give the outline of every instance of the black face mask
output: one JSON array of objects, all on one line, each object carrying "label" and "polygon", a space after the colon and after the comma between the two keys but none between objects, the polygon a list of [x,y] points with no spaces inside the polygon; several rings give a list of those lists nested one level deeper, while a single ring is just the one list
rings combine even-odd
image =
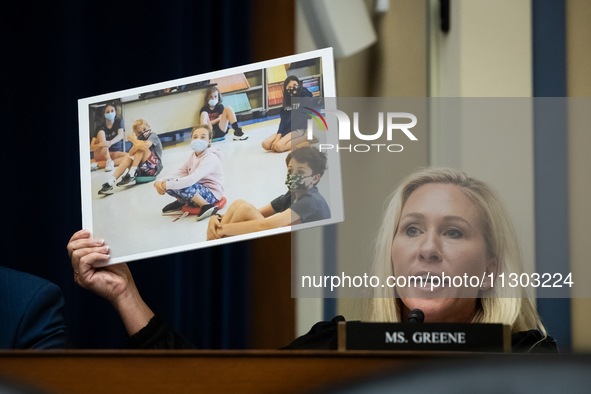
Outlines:
[{"label": "black face mask", "polygon": [[291,96],[296,96],[298,93],[299,87],[296,87],[292,88],[286,88],[286,90],[290,95]]},{"label": "black face mask", "polygon": [[151,129],[147,130],[143,133],[137,136],[137,139],[140,140],[144,141],[147,140],[151,133]]}]

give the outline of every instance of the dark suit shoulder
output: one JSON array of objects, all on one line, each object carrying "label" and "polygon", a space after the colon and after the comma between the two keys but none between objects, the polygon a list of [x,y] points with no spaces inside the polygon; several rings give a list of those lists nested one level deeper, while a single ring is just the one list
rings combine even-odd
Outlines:
[{"label": "dark suit shoulder", "polygon": [[34,295],[36,291],[45,285],[53,283],[34,275],[18,271],[4,267],[0,267],[0,309],[4,303],[8,302],[12,304],[19,303],[17,304],[27,303]]},{"label": "dark suit shoulder", "polygon": [[64,300],[60,288],[51,282],[33,275],[6,268],[0,266],[0,316],[4,316],[0,321],[0,330],[3,334],[0,338],[0,348],[17,349],[43,348],[45,349],[65,347],[65,325],[63,315]]},{"label": "dark suit shoulder", "polygon": [[315,324],[308,333],[297,338],[290,344],[282,349],[294,349],[307,350],[311,349],[324,350],[336,350],[338,347],[338,335],[337,330],[338,322],[346,320],[342,315],[338,315],[330,321],[323,321]]},{"label": "dark suit shoulder", "polygon": [[526,331],[523,331],[512,334],[512,351],[515,353],[557,353],[558,351],[554,338],[550,336],[544,337],[542,333],[538,330],[530,330]]}]

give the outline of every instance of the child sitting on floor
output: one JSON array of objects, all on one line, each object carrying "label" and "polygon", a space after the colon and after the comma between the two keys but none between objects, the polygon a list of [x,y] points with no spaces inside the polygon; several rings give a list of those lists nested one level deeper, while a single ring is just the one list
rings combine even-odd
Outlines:
[{"label": "child sitting on floor", "polygon": [[211,125],[203,124],[195,127],[192,132],[191,147],[193,151],[188,161],[170,177],[163,181],[153,184],[160,195],[167,194],[177,199],[163,208],[163,213],[179,210],[185,205],[201,208],[197,220],[202,220],[216,213],[220,209],[215,205],[221,199],[224,193],[223,185],[223,170],[219,151],[211,146],[213,131]]},{"label": "child sitting on floor", "polygon": [[200,119],[202,124],[208,124],[212,126],[213,132],[212,140],[219,141],[224,140],[230,126],[233,128],[233,140],[244,140],[249,139],[238,125],[236,116],[232,107],[228,106],[224,107],[222,103],[222,94],[216,86],[212,86],[206,90],[203,106],[200,111]]},{"label": "child sitting on floor", "polygon": [[144,119],[139,119],[134,122],[132,127],[133,133],[128,136],[128,140],[132,142],[133,146],[128,153],[126,153],[115,172],[102,186],[98,193],[101,195],[108,195],[113,194],[113,186],[117,180],[124,174],[123,178],[117,183],[117,186],[127,186],[136,185],[136,177],[155,177],[160,173],[163,168],[162,158],[162,145],[158,136],[152,132],[148,123]]},{"label": "child sitting on floor", "polygon": [[286,159],[288,173],[286,183],[288,187],[288,193],[278,197],[265,206],[258,209],[251,204],[243,200],[237,200],[231,205],[223,216],[219,215],[211,218],[209,222],[207,236],[208,240],[282,227],[295,224],[299,222],[306,223],[330,218],[330,208],[316,187],[324,173],[327,161],[326,155],[320,152],[314,147],[307,146],[296,149],[289,153]]}]

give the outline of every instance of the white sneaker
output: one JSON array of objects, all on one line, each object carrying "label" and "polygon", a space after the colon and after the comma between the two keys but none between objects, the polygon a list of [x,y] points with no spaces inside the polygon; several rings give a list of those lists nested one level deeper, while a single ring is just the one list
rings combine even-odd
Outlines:
[{"label": "white sneaker", "polygon": [[91,172],[99,170],[98,169],[98,163],[94,162],[92,163],[91,164]]},{"label": "white sneaker", "polygon": [[108,160],[106,163],[105,172],[108,172],[113,171],[114,167],[114,161],[112,160]]}]

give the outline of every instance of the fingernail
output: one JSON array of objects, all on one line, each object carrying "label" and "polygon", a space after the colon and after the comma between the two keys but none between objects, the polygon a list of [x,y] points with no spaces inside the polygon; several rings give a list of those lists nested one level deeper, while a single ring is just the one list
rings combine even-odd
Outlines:
[{"label": "fingernail", "polygon": [[107,245],[108,246],[105,246],[106,251],[105,252],[105,253],[109,253],[110,249],[111,248]]}]

